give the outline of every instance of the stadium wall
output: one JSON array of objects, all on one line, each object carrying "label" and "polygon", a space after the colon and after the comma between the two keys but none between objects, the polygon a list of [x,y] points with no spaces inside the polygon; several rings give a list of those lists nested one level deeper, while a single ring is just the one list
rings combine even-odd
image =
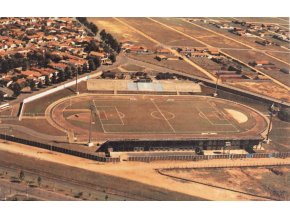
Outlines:
[{"label": "stadium wall", "polygon": [[165,150],[192,150],[198,148],[205,150],[211,149],[218,150],[223,148],[227,144],[225,143],[230,141],[232,148],[238,148],[243,149],[255,146],[259,144],[263,139],[261,138],[255,138],[253,139],[197,139],[175,140],[127,140],[111,141],[107,141],[101,145],[101,146],[97,152],[117,151],[121,152],[134,151],[138,150],[139,151]]},{"label": "stadium wall", "polygon": [[[34,95],[29,97],[25,98],[20,106],[21,107],[19,111],[19,120],[23,119],[22,118],[23,111],[26,103],[31,102],[38,99],[54,93],[72,86],[76,84],[76,81],[73,80],[73,81],[68,82],[64,84],[60,85],[56,87],[40,93]],[[88,79],[96,77],[101,75],[102,73],[102,71],[97,72],[97,73],[85,76],[78,79],[77,83],[79,83],[83,81],[87,81]]]}]

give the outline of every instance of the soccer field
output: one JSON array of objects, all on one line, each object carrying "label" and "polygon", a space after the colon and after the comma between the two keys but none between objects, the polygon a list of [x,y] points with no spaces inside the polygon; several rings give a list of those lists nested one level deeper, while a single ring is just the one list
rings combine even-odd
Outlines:
[{"label": "soccer field", "polygon": [[[105,96],[92,95],[76,97],[66,100],[56,105],[53,109],[53,117],[62,117],[54,121],[59,125],[75,132],[80,135],[88,133],[90,118],[92,121],[92,131],[95,136],[100,136],[108,138],[116,138],[146,137],[165,138],[169,136],[174,138],[178,137],[209,136],[229,135],[234,136],[248,134],[257,136],[266,129],[267,124],[263,116],[248,107],[228,101],[220,99],[202,96],[125,96],[109,95]],[[90,108],[92,108],[92,118]]]}]

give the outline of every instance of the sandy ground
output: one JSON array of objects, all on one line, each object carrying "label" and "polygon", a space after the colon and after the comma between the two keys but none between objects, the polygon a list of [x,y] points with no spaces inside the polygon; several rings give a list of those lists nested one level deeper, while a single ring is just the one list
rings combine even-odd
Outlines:
[{"label": "sandy ground", "polygon": [[[123,162],[116,164],[111,163],[105,164],[98,164],[94,161],[88,160],[59,153],[43,153],[41,149],[30,147],[24,145],[11,143],[7,144],[0,143],[0,150],[3,150],[37,158],[37,159],[49,161],[66,165],[74,166],[80,168],[92,171],[120,177],[166,189],[204,198],[211,200],[254,200],[254,197],[239,194],[234,192],[227,192],[198,184],[182,182],[165,177],[157,173],[155,169],[159,168],[180,167],[215,165],[228,165],[233,163],[233,160],[213,160],[206,162],[156,162],[150,163],[128,162]],[[285,162],[290,163],[290,159],[260,159],[259,164],[264,164],[285,163]],[[248,160],[236,160],[235,164],[239,165],[244,164],[257,164],[258,159],[250,159]]]},{"label": "sandy ground", "polygon": [[[262,167],[250,168],[246,167],[240,168],[229,168],[209,169],[173,170],[164,170],[164,173],[177,177],[191,180],[216,186],[239,191],[281,200],[289,200],[290,196],[290,182],[289,180],[290,170],[289,166],[282,166],[280,167]],[[208,178],[205,180],[204,178]]]},{"label": "sandy ground", "polygon": [[230,109],[224,109],[239,123],[243,123],[248,121],[248,117],[244,114],[238,111]]},{"label": "sandy ground", "polygon": [[[233,87],[234,86],[246,89],[249,91],[272,97],[273,98],[280,99],[285,101],[290,102],[290,98],[289,91],[283,88],[278,86],[275,84],[271,82],[264,82],[260,83],[250,82],[237,82],[233,83]],[[271,92],[268,91],[271,90]]]}]

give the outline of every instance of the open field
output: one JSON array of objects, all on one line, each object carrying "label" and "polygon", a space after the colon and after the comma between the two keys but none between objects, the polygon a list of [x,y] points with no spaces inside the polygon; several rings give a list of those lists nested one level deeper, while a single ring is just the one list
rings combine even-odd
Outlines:
[{"label": "open field", "polygon": [[88,18],[89,21],[94,23],[98,26],[100,30],[104,29],[109,32],[120,41],[131,41],[136,43],[136,44],[152,47],[156,45],[154,43],[138,33],[134,31],[130,28],[118,21],[113,18]]},{"label": "open field", "polygon": [[243,137],[258,137],[265,130],[267,125],[265,119],[256,112],[237,104],[219,99],[204,97],[193,96],[189,97],[175,96],[110,96],[88,95],[86,96],[76,97],[66,100],[60,102],[52,108],[51,113],[52,121],[63,130],[72,130],[77,133],[79,138],[83,137],[87,138],[90,116],[89,106],[92,105],[96,108],[93,114],[93,137],[98,139],[143,138],[154,138],[158,139],[162,138],[183,138],[202,137],[222,137],[229,135],[234,138]]},{"label": "open field", "polygon": [[[108,190],[115,191],[116,189],[143,199],[168,200],[196,200],[200,199],[217,200],[265,200],[265,199],[230,191],[225,191],[204,185],[190,182],[186,182],[168,178],[157,173],[155,169],[158,169],[187,166],[219,165],[233,164],[231,160],[210,160],[206,162],[173,162],[169,161],[155,162],[148,164],[137,162],[122,162],[118,164],[107,164],[97,163],[91,160],[87,160],[59,153],[45,151],[45,150],[13,143],[9,144],[9,149],[7,146],[0,143],[0,147],[2,160],[9,160],[12,165],[17,163],[10,157],[6,157],[3,153],[8,151],[16,155],[21,156],[20,163],[22,169],[29,167],[34,166],[36,171],[40,168],[43,173],[47,172],[56,179],[61,179],[65,178],[68,184],[77,180],[78,184],[82,185],[89,184],[95,188],[102,188]],[[260,164],[272,164],[276,162],[289,162],[289,159],[264,158],[260,159],[236,160],[235,164],[254,164],[258,162]]]},{"label": "open field", "polygon": [[284,53],[280,52],[274,52],[268,51],[265,53],[267,53],[279,59],[281,59],[281,60],[289,63],[290,59],[290,52],[286,53],[282,52]]},{"label": "open field", "polygon": [[235,19],[242,20],[247,22],[251,22],[266,23],[273,23],[280,24],[284,25],[289,24],[289,18],[287,17],[280,18],[276,17],[235,17]]},{"label": "open field", "polygon": [[245,89],[246,89],[252,92],[264,95],[269,96],[273,98],[282,100],[283,101],[290,102],[290,98],[289,91],[281,87],[270,81],[266,81],[268,82],[259,82],[261,83],[253,82],[235,82],[230,85],[240,88]]},{"label": "open field", "polygon": [[209,185],[217,186],[222,188],[235,190],[262,196],[273,198],[279,200],[290,200],[290,168],[285,166],[286,167],[259,167],[251,168],[247,167],[235,168],[204,169],[198,169],[184,170],[180,169],[172,170],[163,170],[166,174],[175,176],[181,178],[188,179],[194,181],[205,183]]},{"label": "open field", "polygon": [[154,39],[164,44],[171,46],[184,46],[199,47],[203,46],[201,44],[193,40],[189,39],[178,33],[172,31],[146,18],[121,18],[119,19],[125,22],[148,35]]},{"label": "open field", "polygon": [[145,69],[144,67],[131,64],[126,64],[119,67],[120,68],[123,70],[125,71],[123,72],[130,71],[134,72],[139,71],[144,71]]},{"label": "open field", "polygon": [[[95,168],[102,167],[102,164],[94,162],[84,162],[84,167],[83,169],[73,166],[76,164],[62,164],[36,158],[24,156],[19,152],[15,154],[1,150],[0,174],[8,170],[6,177],[18,177],[20,170],[25,171],[25,181],[34,181],[34,185],[37,185],[37,177],[41,176],[42,180],[41,185],[42,189],[50,192],[55,195],[53,200],[58,200],[56,194],[68,196],[66,200],[70,200],[69,197],[78,200],[159,200],[203,200],[200,198],[168,190],[154,186],[141,183],[106,174],[107,173],[98,173],[86,169],[85,164],[88,168],[92,167]],[[54,154],[53,152],[44,152],[40,149],[38,152],[38,156],[47,155],[54,159],[58,159],[58,154]],[[16,158],[18,161],[14,162]]]},{"label": "open field", "polygon": [[[250,62],[257,60],[259,61],[262,60],[268,61],[274,64],[275,64],[276,67],[281,68],[289,68],[289,65],[287,65],[264,54],[260,52],[247,50],[249,51],[243,51],[227,50],[226,52],[230,55],[248,64]],[[283,73],[278,70],[269,70],[259,69],[259,70],[284,84],[288,86],[290,86],[290,75],[288,74]]]},{"label": "open field", "polygon": [[178,72],[182,72],[187,74],[205,78],[208,79],[209,79],[206,75],[188,63],[184,61],[180,60],[165,60],[159,61],[155,59],[155,56],[157,55],[137,55],[129,54],[128,56],[131,58],[142,61],[152,64],[167,68],[174,70]]},{"label": "open field", "polygon": [[[226,38],[231,41],[236,40],[235,43],[236,43],[244,47],[240,47],[242,48],[255,49],[262,50],[268,50],[283,51],[287,51],[287,50],[278,46],[271,45],[269,46],[264,46],[257,43],[256,44],[257,39],[259,41],[263,39],[256,37],[238,36],[238,35],[231,33],[227,30],[225,29],[221,29],[207,23],[197,21],[191,24],[189,24],[192,28],[197,29],[201,29],[209,34],[222,34],[218,36],[221,38]],[[223,46],[219,48],[229,48],[225,42]],[[280,44],[284,44],[281,41]],[[241,26],[236,26],[239,27]]]},{"label": "open field", "polygon": [[[186,22],[179,18],[153,18],[153,19],[165,24],[187,34],[192,36],[205,43],[211,46],[221,48],[246,48],[246,47],[232,40],[227,39],[216,34],[195,26],[187,22]],[[202,48],[205,45],[201,45]]]}]

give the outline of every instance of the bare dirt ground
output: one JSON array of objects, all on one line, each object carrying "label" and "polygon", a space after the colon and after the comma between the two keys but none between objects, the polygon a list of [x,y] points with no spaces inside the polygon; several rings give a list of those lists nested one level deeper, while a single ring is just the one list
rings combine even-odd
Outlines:
[{"label": "bare dirt ground", "polygon": [[286,24],[289,24],[289,18],[285,17],[281,18],[275,17],[235,17],[235,19],[244,20],[242,21],[250,22],[265,23],[269,23],[284,24],[282,25]]},{"label": "bare dirt ground", "polygon": [[290,102],[290,95],[289,91],[281,87],[270,81],[268,82],[263,82],[259,83],[253,82],[236,82],[232,84],[234,86],[249,90],[249,91],[272,97],[278,99],[285,101]]},{"label": "bare dirt ground", "polygon": [[104,29],[108,32],[109,32],[120,41],[131,41],[136,43],[137,44],[152,47],[156,45],[141,35],[131,29],[113,18],[88,18],[89,21],[95,23],[98,27],[100,30]]},{"label": "bare dirt ground", "polygon": [[[223,47],[230,48],[246,48],[246,47],[234,41],[220,36],[214,33],[208,32],[208,31],[198,27],[192,25],[192,24],[185,22],[181,19],[177,18],[153,18],[180,31],[197,38],[201,41],[212,46],[220,48],[225,48]],[[201,45],[202,48],[205,45]]]},{"label": "bare dirt ground", "polygon": [[[255,42],[258,40],[263,40],[257,37],[253,37],[239,36],[230,32],[227,30],[218,28],[214,26],[207,23],[200,22],[196,22],[192,23],[192,27],[197,28],[205,28],[202,30],[207,31],[208,31],[208,35],[214,33],[219,34],[219,37],[234,41],[239,44],[245,47],[242,48],[265,50],[286,51],[285,49],[278,46],[271,45],[266,47]],[[224,44],[224,48],[231,48],[226,46],[228,44]],[[281,44],[281,43],[282,42],[278,43]],[[238,47],[237,50],[239,49]]]},{"label": "bare dirt ground", "polygon": [[[236,58],[239,59],[247,64],[250,62],[257,61],[255,60],[259,61],[263,60],[268,61],[274,64],[275,64],[276,67],[281,68],[289,68],[289,65],[290,63],[287,65],[264,54],[260,52],[254,51],[249,51],[251,50],[245,51],[227,50],[226,52]],[[290,76],[289,74],[285,74],[279,71],[275,70],[267,70],[259,69],[259,70],[275,79],[284,84],[289,86],[290,84]]]},{"label": "bare dirt ground", "polygon": [[[118,164],[103,164],[93,161],[53,152],[51,153],[43,152],[44,150],[13,143],[8,145],[10,146],[0,144],[0,150],[12,152],[23,156],[24,157],[37,158],[32,161],[40,160],[52,162],[51,164],[56,163],[68,166],[74,166],[78,168],[87,170],[91,172],[100,173],[107,175],[116,176],[116,178],[123,178],[128,180],[128,183],[118,183],[116,179],[114,183],[106,183],[113,180],[111,179],[103,181],[99,184],[110,184],[111,186],[115,183],[114,187],[127,187],[132,192],[133,186],[129,185],[129,181],[134,181],[146,186],[147,185],[151,185],[151,190],[154,188],[160,188],[164,191],[159,192],[148,193],[149,189],[143,186],[143,188],[136,186],[136,187],[143,196],[154,196],[160,199],[163,192],[163,200],[175,199],[176,200],[186,199],[186,197],[181,197],[183,193],[187,196],[192,196],[192,199],[200,199],[197,197],[213,200],[257,200],[257,197],[251,196],[229,191],[225,191],[199,184],[178,181],[162,176],[154,170],[158,168],[179,167],[184,167],[192,165],[217,164],[232,164],[232,160],[214,160],[206,162],[166,162],[168,161],[160,162],[147,163],[131,162],[122,162]],[[259,159],[259,164],[269,164],[288,161],[288,159]],[[239,160],[235,161],[235,164],[257,164],[257,160],[252,159],[248,160]],[[172,192],[177,194],[170,195],[168,194]],[[167,190],[167,194],[164,195],[165,190]],[[82,178],[79,174],[77,178]],[[54,171],[58,170],[57,166]]]},{"label": "bare dirt ground", "polygon": [[201,44],[193,40],[189,39],[178,33],[171,31],[168,29],[159,25],[156,23],[146,18],[119,18],[122,20],[139,30],[140,30],[151,37],[164,44],[172,46],[191,46],[198,47],[202,46]]},{"label": "bare dirt ground", "polygon": [[290,60],[290,52],[288,53],[274,52],[269,51],[265,52],[267,53],[286,62],[289,62]]},{"label": "bare dirt ground", "polygon": [[147,68],[140,66],[139,66],[132,64],[126,64],[119,67],[120,68],[121,68],[125,71],[132,71],[134,72],[139,71],[143,71]]},{"label": "bare dirt ground", "polygon": [[235,190],[267,197],[279,200],[290,200],[290,166],[284,166],[282,167],[258,167],[252,168],[248,167],[236,168],[203,169],[197,169],[183,170],[179,169],[175,170],[163,170],[166,174],[207,184],[220,187],[222,188]]},{"label": "bare dirt ground", "polygon": [[167,60],[159,61],[155,59],[155,56],[157,55],[139,55],[129,54],[128,57],[138,60],[146,62],[163,67],[170,68],[168,69],[174,70],[178,72],[182,72],[191,75],[193,75],[201,77],[208,79],[208,77],[203,73],[198,70],[191,65],[184,61],[180,60],[174,60],[176,61],[171,60]]}]

